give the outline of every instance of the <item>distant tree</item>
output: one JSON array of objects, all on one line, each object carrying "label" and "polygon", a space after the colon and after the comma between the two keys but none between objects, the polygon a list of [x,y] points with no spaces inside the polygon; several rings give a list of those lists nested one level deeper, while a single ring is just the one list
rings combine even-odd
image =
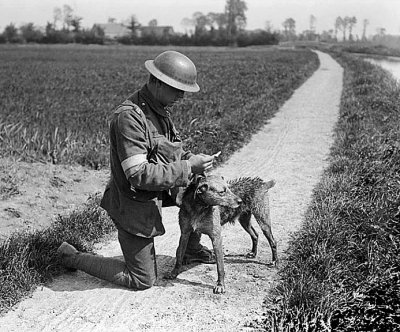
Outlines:
[{"label": "distant tree", "polygon": [[63,4],[63,26],[64,30],[66,28],[69,32],[71,25],[72,27],[72,21],[74,18],[73,14],[73,10],[70,6],[65,4],[64,6]]},{"label": "distant tree", "polygon": [[207,14],[207,15],[210,26],[211,26],[220,31],[222,31],[226,29],[228,20],[227,21],[227,17],[225,13],[217,13],[211,12]]},{"label": "distant tree", "polygon": [[365,41],[367,40],[366,35],[367,26],[369,25],[369,21],[368,19],[364,19],[363,22],[363,27],[362,40]]},{"label": "distant tree", "polygon": [[225,13],[218,13],[210,12],[206,15],[207,17],[207,21],[209,29],[209,37],[213,45],[226,45],[227,35],[227,17]]},{"label": "distant tree", "polygon": [[331,29],[327,31],[325,30],[321,33],[320,37],[320,41],[325,42],[330,42],[334,41],[335,36],[334,31],[335,30]]},{"label": "distant tree", "polygon": [[105,34],[103,29],[99,26],[95,24],[91,29],[82,29],[78,32],[76,33],[74,38],[76,43],[91,44],[104,44],[105,38]]},{"label": "distant tree", "polygon": [[131,15],[128,19],[128,22],[127,27],[131,32],[131,36],[136,36],[136,32],[140,25],[135,15]]},{"label": "distant tree", "polygon": [[346,33],[347,31],[350,26],[352,19],[351,17],[347,16],[346,15],[343,19],[342,24],[343,40],[344,41],[346,41]]},{"label": "distant tree", "polygon": [[20,29],[21,35],[24,40],[24,41],[29,42],[31,41],[31,37],[34,33],[34,27],[33,23],[28,23],[21,26],[20,25]]},{"label": "distant tree", "polygon": [[382,27],[378,27],[376,30],[377,36],[380,37],[384,37],[386,33],[386,29]]},{"label": "distant tree", "polygon": [[225,7],[225,13],[227,17],[227,37],[230,44],[232,45],[236,44],[237,33],[241,30],[243,30],[246,25],[246,21],[247,21],[245,13],[247,10],[247,5],[245,1],[241,0],[227,0]]},{"label": "distant tree", "polygon": [[105,39],[103,38],[105,38],[105,34],[104,29],[97,25],[94,25],[91,30],[91,31],[94,35],[97,38]]},{"label": "distant tree", "polygon": [[149,21],[148,26],[152,27],[156,27],[158,25],[158,21],[155,19],[153,19]]},{"label": "distant tree", "polygon": [[108,19],[108,23],[115,23],[116,22],[116,18],[110,17]]},{"label": "distant tree", "polygon": [[77,16],[74,16],[71,21],[71,25],[73,28],[73,32],[79,32],[81,27],[81,22],[82,18]]},{"label": "distant tree", "polygon": [[296,30],[295,32],[296,27],[296,23],[294,19],[292,18],[287,18],[282,24],[284,28],[284,35],[286,40],[293,40],[296,34]]},{"label": "distant tree", "polygon": [[272,32],[273,28],[273,26],[271,22],[270,21],[266,21],[265,24],[265,30],[268,32]]},{"label": "distant tree", "polygon": [[194,26],[195,28],[195,23],[193,19],[189,18],[183,18],[181,22],[181,25],[185,28],[185,32],[188,36],[189,35],[193,34]]},{"label": "distant tree", "polygon": [[59,37],[60,32],[57,32],[55,27],[52,23],[48,22],[47,23],[45,29],[45,35],[43,39],[42,38],[42,42],[47,43],[58,43],[60,38]]},{"label": "distant tree", "polygon": [[47,36],[56,30],[55,29],[55,28],[53,24],[49,22],[47,22],[45,30],[46,37]]},{"label": "distant tree", "polygon": [[62,11],[59,7],[55,7],[53,10],[53,26],[55,30],[57,27],[57,23],[62,20]]},{"label": "distant tree", "polygon": [[[344,28],[344,21],[342,17],[338,16],[335,21],[335,26],[334,24],[335,30],[334,29],[335,33],[335,37],[337,40],[337,37],[338,31],[342,31]],[[344,33],[345,35],[345,32]]]},{"label": "distant tree", "polygon": [[3,34],[3,38],[4,37],[6,42],[15,43],[19,42],[20,40],[18,35],[18,31],[14,24],[12,23],[9,24],[9,25],[5,27]]},{"label": "distant tree", "polygon": [[309,29],[304,31],[303,34],[303,38],[310,41],[314,41],[317,37],[316,32],[316,18],[314,15],[310,15],[309,20]]},{"label": "distant tree", "polygon": [[33,42],[40,42],[43,37],[43,35],[41,31],[35,28],[33,23],[28,23],[24,25],[23,25],[20,27],[21,35],[24,41],[28,43]]},{"label": "distant tree", "polygon": [[204,45],[208,44],[212,34],[210,31],[211,29],[211,23],[209,17],[201,12],[196,12],[192,15],[192,19],[194,23],[194,28],[193,41],[195,45]]},{"label": "distant tree", "polygon": [[357,18],[354,16],[350,17],[348,19],[349,38],[350,41],[353,41],[354,39],[352,32],[354,27],[357,23]]},{"label": "distant tree", "polygon": [[316,18],[315,16],[311,14],[309,20],[309,28],[311,32],[315,33],[316,29]]},{"label": "distant tree", "polygon": [[195,24],[195,35],[197,35],[204,34],[209,26],[210,26],[210,22],[209,17],[208,17],[201,12],[195,12],[193,15],[193,20]]},{"label": "distant tree", "polygon": [[278,33],[271,33],[264,30],[260,30],[256,31],[242,31],[239,35],[237,41],[238,46],[241,47],[253,45],[275,45],[279,43]]}]

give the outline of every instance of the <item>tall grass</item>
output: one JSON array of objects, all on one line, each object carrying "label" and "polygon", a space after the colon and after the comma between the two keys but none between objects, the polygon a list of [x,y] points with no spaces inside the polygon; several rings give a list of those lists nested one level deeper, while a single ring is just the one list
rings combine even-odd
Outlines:
[{"label": "tall grass", "polygon": [[336,139],[330,154],[329,167],[325,172],[320,183],[314,191],[312,204],[308,209],[302,229],[292,237],[287,253],[288,257],[287,263],[280,273],[281,281],[266,300],[266,317],[264,329],[278,331],[400,331],[400,131],[400,86],[387,72],[370,64],[345,55],[335,55],[345,69],[344,88],[340,108],[340,117],[335,131]]},{"label": "tall grass", "polygon": [[354,42],[352,43],[343,43],[331,44],[329,47],[331,51],[336,52],[347,52],[352,53],[367,54],[371,56],[393,56],[400,57],[400,50],[399,45],[394,45],[389,43],[381,42],[383,43],[375,42]]},{"label": "tall grass", "polygon": [[[165,49],[158,47],[114,47],[57,46],[41,47],[27,46],[23,48],[14,46],[1,46],[0,51],[1,62],[0,70],[0,151],[3,156],[10,155],[29,161],[36,160],[57,163],[78,163],[95,168],[108,166],[108,120],[113,108],[147,81],[148,75],[143,65],[145,60],[152,59]],[[268,119],[276,112],[279,107],[293,92],[318,66],[318,56],[308,51],[283,51],[275,49],[237,49],[184,48],[179,50],[188,55],[196,63],[201,91],[195,94],[187,94],[184,101],[173,111],[173,119],[188,147],[196,152],[208,152],[223,151],[222,158],[227,158],[231,152],[244,142]]]},{"label": "tall grass", "polygon": [[27,231],[14,233],[0,244],[0,313],[4,312],[21,299],[29,294],[39,284],[47,281],[64,271],[59,263],[56,251],[63,241],[67,241],[83,251],[91,251],[93,244],[115,228],[103,209],[99,208],[99,196],[94,195],[89,198],[87,203],[66,217],[59,216],[48,229],[32,232]]},{"label": "tall grass", "polygon": [[17,169],[13,163],[8,161],[9,160],[5,160],[0,163],[0,200],[5,200],[15,195],[20,194],[19,184],[15,176]]}]

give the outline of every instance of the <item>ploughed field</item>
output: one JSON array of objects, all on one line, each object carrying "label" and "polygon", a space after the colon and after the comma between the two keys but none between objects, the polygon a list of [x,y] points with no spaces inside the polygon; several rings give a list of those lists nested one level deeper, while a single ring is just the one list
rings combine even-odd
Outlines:
[{"label": "ploughed field", "polygon": [[[108,165],[108,120],[113,108],[147,81],[148,74],[143,65],[145,60],[152,59],[167,48],[154,47],[98,46],[65,45],[61,46],[5,46],[0,47],[0,151],[2,156],[10,156],[26,161],[43,161],[57,163],[76,163],[94,168]],[[240,49],[209,48],[174,48],[190,57],[197,66],[200,92],[186,95],[183,101],[175,106],[172,117],[185,142],[187,148],[195,152],[211,153],[222,150],[221,161],[226,160],[233,151],[248,141],[252,133],[256,132],[278,109],[294,90],[304,82],[318,66],[318,57],[309,50],[285,50],[274,48]]]}]

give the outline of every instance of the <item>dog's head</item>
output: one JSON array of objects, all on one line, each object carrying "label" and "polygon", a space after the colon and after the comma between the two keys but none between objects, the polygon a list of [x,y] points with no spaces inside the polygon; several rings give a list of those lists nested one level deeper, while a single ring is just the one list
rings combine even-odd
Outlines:
[{"label": "dog's head", "polygon": [[222,176],[214,175],[199,175],[194,178],[195,187],[194,194],[194,199],[199,201],[208,206],[228,206],[234,208],[240,207],[239,206],[242,201],[241,198],[236,195],[229,189],[228,185]]}]

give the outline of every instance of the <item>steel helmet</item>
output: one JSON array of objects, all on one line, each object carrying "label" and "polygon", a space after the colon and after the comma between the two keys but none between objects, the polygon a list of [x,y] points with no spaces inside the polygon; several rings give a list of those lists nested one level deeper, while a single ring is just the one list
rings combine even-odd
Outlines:
[{"label": "steel helmet", "polygon": [[197,74],[196,68],[193,62],[187,57],[181,53],[174,51],[165,51],[157,56],[154,60],[149,60],[145,61],[145,67],[151,74],[163,82],[177,89],[189,92],[196,92],[201,90],[196,82]]}]

